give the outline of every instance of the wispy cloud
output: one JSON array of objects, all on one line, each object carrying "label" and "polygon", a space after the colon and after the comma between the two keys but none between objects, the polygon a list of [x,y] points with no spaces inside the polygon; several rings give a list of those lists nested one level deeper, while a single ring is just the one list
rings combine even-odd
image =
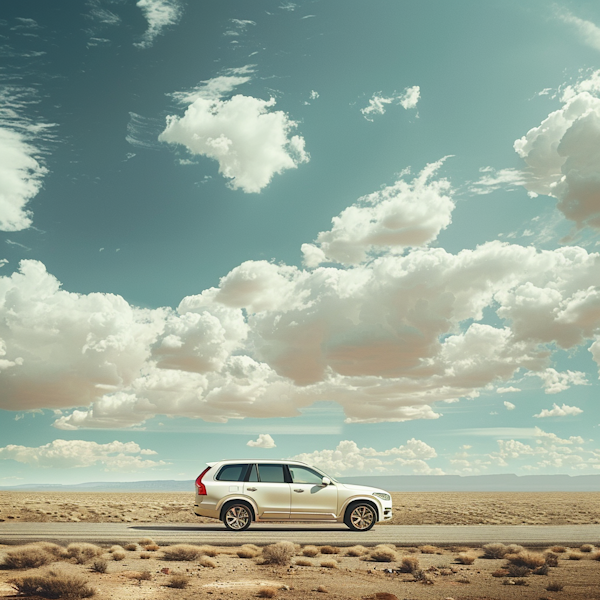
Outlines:
[{"label": "wispy cloud", "polygon": [[600,28],[592,22],[587,20],[582,19],[574,15],[569,11],[565,9],[558,9],[556,13],[557,18],[567,24],[573,26],[579,37],[579,39],[589,46],[600,51]]},{"label": "wispy cloud", "polygon": [[153,45],[156,38],[163,33],[165,28],[178,22],[182,14],[182,8],[178,0],[138,0],[136,6],[140,8],[148,23],[148,27],[141,40],[134,45],[141,48],[147,48]]},{"label": "wispy cloud", "polygon": [[379,92],[375,93],[369,100],[368,106],[360,110],[366,120],[373,121],[374,115],[381,115],[385,114],[387,105],[398,104],[407,110],[416,108],[420,97],[420,86],[413,86],[405,89],[402,93],[393,95],[388,97],[384,96]]},{"label": "wispy cloud", "polygon": [[563,404],[561,408],[556,404],[554,404],[552,409],[544,409],[539,413],[533,416],[537,418],[558,417],[570,416],[581,414],[583,410],[575,406],[570,406]]}]

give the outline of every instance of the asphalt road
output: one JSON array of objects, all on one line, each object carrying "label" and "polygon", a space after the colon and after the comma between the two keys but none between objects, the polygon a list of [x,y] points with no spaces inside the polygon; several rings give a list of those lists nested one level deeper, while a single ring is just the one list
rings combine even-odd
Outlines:
[{"label": "asphalt road", "polygon": [[410,546],[429,544],[441,546],[448,545],[480,545],[493,542],[512,543],[536,547],[558,544],[572,547],[587,543],[600,545],[600,525],[568,525],[552,526],[508,525],[493,526],[393,525],[375,526],[371,531],[356,533],[339,524],[255,524],[244,532],[230,532],[221,524],[179,523],[175,524],[55,523],[28,522],[24,523],[0,523],[0,544],[18,544],[37,541],[51,541],[59,543],[86,542],[101,544],[121,544],[134,542],[144,537],[150,537],[160,544],[189,543],[219,545],[239,545],[245,543],[264,545],[284,540],[302,544],[334,544],[342,547],[358,544],[370,546],[382,543]]}]

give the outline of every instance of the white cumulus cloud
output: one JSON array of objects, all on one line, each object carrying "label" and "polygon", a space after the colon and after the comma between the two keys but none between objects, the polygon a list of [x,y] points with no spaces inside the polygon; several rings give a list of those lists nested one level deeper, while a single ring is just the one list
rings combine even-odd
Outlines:
[{"label": "white cumulus cloud", "polygon": [[148,24],[148,28],[142,37],[140,42],[134,44],[141,48],[146,48],[150,47],[158,36],[162,34],[163,30],[167,27],[174,24],[180,19],[182,12],[180,4],[178,0],[138,0],[136,6],[140,8]]},{"label": "white cumulus cloud", "polygon": [[572,415],[576,415],[580,414],[584,411],[577,407],[564,404],[560,408],[557,404],[553,404],[553,409],[544,409],[538,414],[533,416],[537,418],[554,417],[560,417]]},{"label": "white cumulus cloud", "polygon": [[103,467],[107,471],[136,471],[142,469],[155,468],[169,464],[161,460],[157,461],[144,458],[149,455],[157,455],[155,451],[143,449],[135,442],[122,442],[116,441],[104,444],[89,441],[56,439],[52,442],[38,447],[30,447],[18,445],[10,445],[0,448],[0,459],[11,460],[37,467],[46,468],[80,468],[98,465]]},{"label": "white cumulus cloud", "polygon": [[424,245],[434,240],[451,222],[451,214],[455,206],[450,183],[445,179],[432,180],[433,176],[443,163],[444,159],[428,165],[410,184],[402,178],[390,186],[361,198],[332,219],[332,230],[319,233],[314,244],[303,244],[304,263],[311,268],[328,261],[346,264],[357,264],[366,260],[369,254],[394,251],[402,252],[407,247]]},{"label": "white cumulus cloud", "polygon": [[530,373],[530,375],[537,376],[542,380],[542,384],[546,394],[555,394],[567,390],[573,385],[589,385],[584,372],[566,370],[565,372],[559,372],[552,368],[548,368],[540,372]]},{"label": "white cumulus cloud", "polygon": [[247,442],[247,446],[252,447],[263,448],[267,449],[277,447],[271,435],[267,434],[259,434],[257,440],[250,440]]},{"label": "white cumulus cloud", "polygon": [[366,120],[373,121],[374,115],[381,115],[385,114],[387,105],[398,104],[407,110],[416,108],[420,97],[420,86],[406,87],[402,93],[389,96],[384,96],[379,92],[375,93],[369,100],[368,106],[361,109],[361,112]]},{"label": "white cumulus cloud", "polygon": [[[272,110],[276,103],[273,98],[267,101],[249,96],[236,95],[227,100],[199,96],[189,105],[183,117],[168,116],[166,127],[159,137],[161,141],[185,146],[191,155],[203,155],[218,161],[220,173],[229,180],[228,185],[234,189],[241,189],[247,193],[257,193],[270,183],[273,176],[309,160],[303,136],[291,135],[297,124],[282,111]],[[223,84],[227,86],[232,85],[230,81]]]},{"label": "white cumulus cloud", "polygon": [[508,401],[504,401],[504,405],[507,410],[514,410],[515,406],[516,405]]}]

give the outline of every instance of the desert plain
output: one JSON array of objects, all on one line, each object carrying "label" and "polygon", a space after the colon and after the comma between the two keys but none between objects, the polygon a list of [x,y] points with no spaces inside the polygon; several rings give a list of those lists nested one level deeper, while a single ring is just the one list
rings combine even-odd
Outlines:
[{"label": "desert plain", "polygon": [[[178,554],[176,546],[159,546],[132,533],[131,543],[122,547],[76,544],[65,547],[41,543],[24,546],[0,546],[0,598],[69,598],[94,597],[102,600],[193,599],[245,599],[265,597],[294,600],[334,599],[339,600],[600,600],[600,539],[578,548],[501,548],[493,558],[485,547],[408,547],[389,545],[369,547],[298,546],[282,540],[277,547],[185,546]],[[507,524],[546,525],[600,523],[600,493],[410,493],[394,493],[394,524],[442,524],[446,525]],[[209,522],[193,515],[194,493],[83,493],[61,492],[1,492],[0,497],[0,519],[7,522],[152,522],[156,523]],[[66,582],[58,596],[55,588],[44,589],[44,582]],[[27,561],[28,553],[45,555],[42,561]]]}]

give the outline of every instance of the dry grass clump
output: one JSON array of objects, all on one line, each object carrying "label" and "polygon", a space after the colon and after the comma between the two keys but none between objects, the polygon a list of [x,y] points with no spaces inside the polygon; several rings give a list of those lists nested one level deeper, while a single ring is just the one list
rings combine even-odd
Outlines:
[{"label": "dry grass clump", "polygon": [[139,558],[142,559],[147,560],[145,559],[150,559],[152,555],[148,552],[141,552]]},{"label": "dry grass clump", "polygon": [[546,575],[549,573],[550,567],[547,563],[537,568],[531,572],[535,575]]},{"label": "dry grass clump", "polygon": [[315,565],[309,560],[304,558],[300,558],[296,560],[294,564],[297,566],[303,566],[310,567]]},{"label": "dry grass clump", "polygon": [[277,594],[277,589],[273,587],[264,587],[259,589],[258,593],[258,597],[265,598],[274,598]]},{"label": "dry grass clump", "polygon": [[200,547],[188,544],[175,544],[177,545],[169,546],[164,549],[164,559],[171,561],[190,561],[194,560],[203,553],[202,552]]},{"label": "dry grass clump", "polygon": [[590,553],[594,550],[594,546],[591,544],[584,544],[580,546],[579,550],[582,552],[586,553]]},{"label": "dry grass clump", "polygon": [[435,546],[431,545],[426,545],[419,547],[420,552],[423,554],[441,554],[442,550]]},{"label": "dry grass clump", "polygon": [[152,574],[148,571],[141,571],[143,572],[138,572],[134,574],[133,574],[132,578],[137,580],[140,581],[147,580],[151,580],[152,578]]},{"label": "dry grass clump", "polygon": [[123,551],[113,551],[112,553],[112,557],[114,561],[120,561],[125,559],[126,555],[127,554]]},{"label": "dry grass clump", "polygon": [[252,544],[244,544],[241,548],[236,551],[237,556],[240,558],[253,558],[257,556],[261,553],[261,549],[259,547]]},{"label": "dry grass clump", "polygon": [[95,559],[90,567],[93,572],[102,573],[106,573],[108,567],[108,563],[106,560],[102,559]]},{"label": "dry grass clump", "polygon": [[527,577],[531,573],[531,569],[523,565],[509,564],[508,567],[508,575],[511,577]]},{"label": "dry grass clump", "polygon": [[456,558],[456,561],[461,564],[467,565],[471,565],[475,561],[476,557],[472,555],[464,553],[460,553]]},{"label": "dry grass clump", "polygon": [[403,556],[400,561],[399,570],[405,573],[411,573],[419,570],[419,561],[417,557],[411,556]]},{"label": "dry grass clump", "polygon": [[328,559],[320,562],[321,567],[334,569],[338,568],[338,563],[336,560],[332,559]]},{"label": "dry grass clump", "polygon": [[525,548],[523,546],[516,544],[509,544],[507,547],[507,554],[518,554],[524,552],[525,552]]},{"label": "dry grass clump", "polygon": [[395,550],[393,550],[387,546],[378,545],[370,552],[369,557],[372,560],[378,562],[394,562],[398,560],[398,556]]},{"label": "dry grass clump", "polygon": [[511,565],[524,566],[530,569],[534,569],[546,564],[546,558],[544,555],[537,553],[523,551],[517,554],[506,554],[505,557]]},{"label": "dry grass clump", "polygon": [[66,551],[67,556],[74,559],[77,564],[84,564],[104,553],[103,549],[93,544],[85,543],[72,543],[67,546]]},{"label": "dry grass clump", "polygon": [[420,569],[419,569],[412,572],[414,580],[426,585],[433,585],[434,581],[431,575]]},{"label": "dry grass clump", "polygon": [[155,541],[151,538],[147,537],[145,537],[138,541],[138,544],[143,547],[145,547],[151,545],[155,545]]},{"label": "dry grass clump", "polygon": [[490,559],[500,559],[504,557],[507,553],[507,546],[502,543],[490,543],[483,546],[484,553],[483,558]]},{"label": "dry grass clump", "polygon": [[281,541],[264,547],[262,552],[263,560],[263,564],[273,564],[283,566],[289,564],[292,557],[295,553],[296,549],[294,543],[287,541]]},{"label": "dry grass clump", "polygon": [[594,553],[589,557],[593,560],[600,561],[600,551]]},{"label": "dry grass clump", "polygon": [[317,587],[315,591],[322,593],[329,593],[329,591],[325,586],[321,585]]},{"label": "dry grass clump", "polygon": [[491,573],[492,577],[498,578],[507,576],[510,572],[506,569],[497,569]]},{"label": "dry grass clump", "polygon": [[47,542],[41,541],[43,542],[36,542],[34,545],[41,549],[58,558],[64,558],[67,556],[65,548],[55,543]]},{"label": "dry grass clump", "polygon": [[317,546],[311,545],[306,545],[302,550],[302,554],[305,556],[309,557],[313,557],[319,554],[319,549]]},{"label": "dry grass clump", "polygon": [[367,554],[369,550],[365,547],[361,545],[354,545],[356,546],[349,547],[346,551],[346,556],[357,557],[363,556],[363,555]]},{"label": "dry grass clump", "polygon": [[544,553],[546,564],[549,567],[557,567],[558,565],[558,555],[553,552],[549,551],[547,551]]},{"label": "dry grass clump", "polygon": [[123,552],[124,550],[124,548],[122,546],[118,545],[114,545],[110,547],[108,551],[109,553],[118,552]]},{"label": "dry grass clump", "polygon": [[137,551],[138,549],[138,544],[134,543],[131,543],[124,546],[124,549],[128,551]]},{"label": "dry grass clump", "polygon": [[549,550],[555,553],[565,553],[567,550],[567,548],[563,546],[552,546]]},{"label": "dry grass clump", "polygon": [[7,553],[1,567],[8,569],[22,569],[37,568],[48,564],[58,559],[55,556],[37,545],[25,545],[27,546],[18,547],[12,550]]},{"label": "dry grass clump", "polygon": [[160,549],[160,546],[157,544],[148,544],[150,545],[143,546],[144,550],[150,552],[154,552]]},{"label": "dry grass clump", "polygon": [[205,556],[214,557],[218,556],[220,553],[219,549],[216,547],[208,545],[204,545],[199,547],[200,553]]},{"label": "dry grass clump", "polygon": [[218,565],[216,561],[215,561],[211,558],[207,556],[204,556],[200,559],[199,564],[200,566],[208,568],[216,568]]},{"label": "dry grass clump", "polygon": [[63,598],[72,600],[80,598],[89,598],[95,594],[95,590],[89,586],[87,580],[80,575],[69,573],[56,569],[51,569],[44,573],[12,579],[8,582],[19,594],[27,596],[38,596],[44,598],[55,599],[59,599]]},{"label": "dry grass clump", "polygon": [[551,582],[545,587],[546,591],[550,591],[557,592],[563,591],[564,587],[564,584],[557,582]]},{"label": "dry grass clump", "polygon": [[184,589],[189,585],[190,579],[188,576],[181,574],[173,574],[169,579],[167,586],[172,588],[179,589]]},{"label": "dry grass clump", "polygon": [[326,546],[321,546],[320,549],[321,554],[325,554],[329,555],[334,554],[338,554],[341,550],[337,547],[329,545],[324,545]]},{"label": "dry grass clump", "polygon": [[571,560],[582,560],[585,556],[583,553],[579,552],[571,552],[570,554],[569,552],[568,559]]}]

